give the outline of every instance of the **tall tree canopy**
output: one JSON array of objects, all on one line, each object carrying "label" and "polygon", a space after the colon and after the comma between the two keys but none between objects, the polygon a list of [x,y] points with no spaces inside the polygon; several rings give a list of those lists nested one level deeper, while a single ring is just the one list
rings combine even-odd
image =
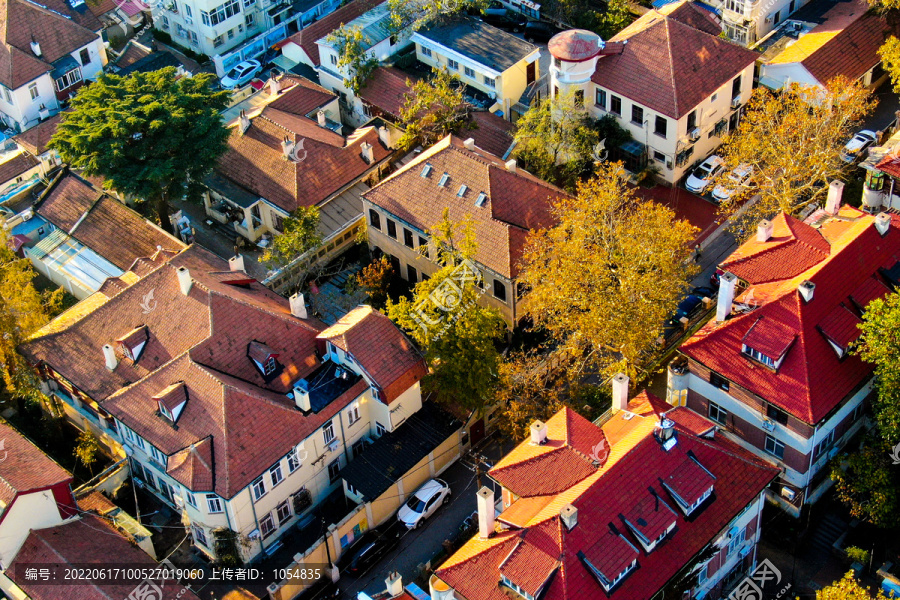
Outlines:
[{"label": "tall tree canopy", "polygon": [[543,328],[575,357],[585,357],[581,366],[592,366],[610,374],[623,371],[633,376],[652,352],[666,317],[675,309],[696,267],[687,259],[696,228],[681,220],[667,207],[638,199],[626,185],[624,171],[620,163],[600,165],[594,178],[578,185],[576,196],[559,199],[554,208],[557,225],[551,229],[534,232],[529,236],[523,259],[524,273],[520,280],[530,289],[523,303],[536,326]]},{"label": "tall tree canopy", "polygon": [[816,591],[816,600],[888,600],[879,589],[875,595],[871,595],[867,589],[861,586],[854,576],[854,572],[850,571],[843,578],[824,588]]},{"label": "tall tree canopy", "polygon": [[318,229],[320,221],[320,213],[318,207],[312,206],[299,208],[283,221],[283,231],[281,235],[275,236],[270,247],[262,254],[262,262],[274,267],[283,267],[306,252],[322,244],[322,237]]},{"label": "tall tree canopy", "polygon": [[856,352],[866,361],[875,366],[876,394],[871,407],[877,427],[873,435],[867,437],[861,450],[852,452],[831,470],[836,484],[837,495],[850,509],[854,516],[884,527],[896,526],[900,521],[900,454],[900,424],[900,293],[892,293],[885,298],[872,301],[863,315],[862,332]]},{"label": "tall tree canopy", "polygon": [[463,87],[460,82],[458,76],[450,74],[446,68],[433,70],[433,76],[429,79],[422,79],[411,85],[408,93],[400,110],[400,121],[404,128],[404,133],[399,142],[401,148],[410,149],[420,144],[428,146],[449,134],[456,133],[473,126],[469,118],[470,105],[466,102],[463,93]]},{"label": "tall tree canopy", "polygon": [[220,114],[229,102],[230,92],[213,90],[214,75],[200,74],[193,77],[178,77],[174,68],[168,67],[157,71],[121,76],[103,73],[93,85],[83,87],[72,101],[72,110],[66,113],[50,143],[65,161],[90,175],[104,177],[108,186],[139,201],[153,202],[161,227],[171,232],[167,200],[185,197],[198,198],[202,180],[225,150],[229,131],[225,128]]},{"label": "tall tree canopy", "polygon": [[[747,231],[760,220],[780,211],[795,213],[810,203],[824,200],[829,183],[841,174],[845,166],[839,153],[859,121],[875,107],[869,93],[858,83],[839,77],[829,82],[824,89],[793,83],[779,93],[774,93],[764,88],[754,90],[737,130],[728,135],[720,152],[727,163],[726,173],[738,165],[748,164],[754,167],[753,182],[757,187],[761,199],[743,213],[738,224]],[[733,212],[737,209],[737,196],[722,206],[726,212]]]},{"label": "tall tree canopy", "polygon": [[391,17],[389,24],[390,31],[395,35],[402,34],[409,34],[427,25],[432,25],[451,18],[467,11],[479,12],[489,5],[490,0],[387,0]]},{"label": "tall tree canopy", "polygon": [[514,155],[527,170],[548,181],[568,189],[574,189],[575,181],[584,173],[590,169],[595,159],[593,155],[599,140],[598,132],[592,125],[590,117],[583,104],[583,99],[578,99],[573,91],[560,94],[555,98],[538,101],[517,121]]},{"label": "tall tree canopy", "polygon": [[[895,92],[900,92],[900,40],[896,35],[890,34],[886,38],[879,51],[885,69],[891,79]],[[881,13],[893,27],[893,31],[897,31],[897,26],[900,21],[900,0],[869,0],[870,6]]]},{"label": "tall tree canopy", "polygon": [[445,209],[443,221],[430,230],[441,268],[427,280],[415,284],[412,299],[401,298],[395,303],[388,299],[386,311],[389,317],[409,334],[424,350],[431,372],[423,382],[426,391],[439,392],[439,397],[470,409],[481,410],[492,401],[501,358],[495,344],[503,335],[505,325],[496,310],[483,307],[477,303],[482,291],[478,285],[481,275],[472,260],[477,247],[471,222],[452,224]]}]

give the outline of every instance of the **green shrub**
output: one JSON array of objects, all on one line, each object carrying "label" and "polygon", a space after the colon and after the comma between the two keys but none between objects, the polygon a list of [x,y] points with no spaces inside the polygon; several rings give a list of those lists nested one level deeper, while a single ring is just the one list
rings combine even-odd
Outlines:
[{"label": "green shrub", "polygon": [[870,555],[869,551],[853,546],[849,546],[851,547],[847,547],[845,551],[848,558],[853,561],[861,563],[864,566],[868,564]]}]

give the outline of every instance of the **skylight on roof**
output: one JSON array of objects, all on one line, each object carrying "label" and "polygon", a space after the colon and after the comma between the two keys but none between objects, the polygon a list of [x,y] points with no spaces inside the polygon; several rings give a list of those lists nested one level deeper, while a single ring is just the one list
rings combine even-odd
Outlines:
[{"label": "skylight on roof", "polygon": [[468,189],[467,185],[463,184],[462,184],[459,189],[458,193],[457,194],[458,197],[463,197],[467,191]]},{"label": "skylight on roof", "polygon": [[445,187],[448,182],[450,178],[449,174],[445,172],[441,177],[441,178],[438,183],[439,187]]},{"label": "skylight on roof", "polygon": [[432,170],[432,166],[428,163],[426,163],[421,173],[421,177],[425,178],[429,177],[430,174]]},{"label": "skylight on roof", "polygon": [[486,193],[482,192],[480,192],[475,202],[475,206],[480,207],[484,205],[486,203],[487,197]]}]

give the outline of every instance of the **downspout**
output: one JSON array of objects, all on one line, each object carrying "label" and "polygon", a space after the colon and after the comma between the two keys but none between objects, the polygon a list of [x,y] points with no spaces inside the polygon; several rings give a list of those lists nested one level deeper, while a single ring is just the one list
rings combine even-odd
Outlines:
[{"label": "downspout", "polygon": [[343,450],[348,465],[350,460],[350,459],[347,447],[347,443],[345,434],[344,430],[342,412],[338,412],[337,414],[340,425],[341,430],[342,438],[341,442],[343,446]]},{"label": "downspout", "polygon": [[815,454],[816,442],[819,426],[815,426],[814,430],[814,434],[812,440],[812,444],[807,475],[806,482],[804,486],[804,494],[808,495],[808,488],[811,480],[812,474],[812,467],[815,460]]},{"label": "downspout", "polygon": [[265,552],[266,549],[262,535],[260,526],[255,509],[255,502],[253,498],[253,495],[249,487],[245,489],[247,489],[251,501],[250,503],[256,529],[259,534],[260,538],[260,548],[261,552]]}]

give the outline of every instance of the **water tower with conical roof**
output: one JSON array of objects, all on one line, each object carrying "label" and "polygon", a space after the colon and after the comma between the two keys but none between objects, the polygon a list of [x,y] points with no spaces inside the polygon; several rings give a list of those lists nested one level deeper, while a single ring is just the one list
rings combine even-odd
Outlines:
[{"label": "water tower with conical roof", "polygon": [[583,96],[588,96],[591,88],[590,82],[598,61],[605,47],[605,43],[600,36],[590,31],[581,29],[574,29],[561,32],[553,37],[548,44],[548,49],[552,57],[552,63],[550,68],[551,80],[551,93],[555,96],[558,90],[560,94],[564,94],[571,90]]}]

